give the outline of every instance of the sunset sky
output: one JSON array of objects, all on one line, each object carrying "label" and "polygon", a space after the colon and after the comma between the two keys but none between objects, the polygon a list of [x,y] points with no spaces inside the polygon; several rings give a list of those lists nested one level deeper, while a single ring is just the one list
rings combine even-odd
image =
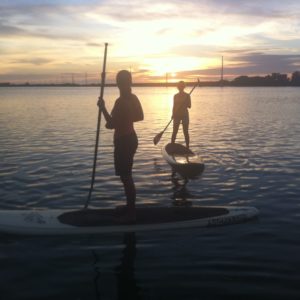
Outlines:
[{"label": "sunset sky", "polygon": [[15,82],[60,83],[69,81],[73,78],[74,82],[82,83],[86,79],[89,83],[97,81],[102,67],[104,43],[108,42],[107,78],[109,82],[113,81],[117,70],[124,69],[133,71],[135,81],[139,82],[165,80],[166,72],[170,80],[192,80],[198,76],[203,80],[219,80],[220,76],[221,57],[224,56],[224,79],[231,79],[240,75],[266,75],[273,72],[290,73],[300,69],[300,0],[253,0],[249,1],[227,0],[126,0],[84,0],[65,1],[53,0],[33,1],[0,0],[0,82]]}]

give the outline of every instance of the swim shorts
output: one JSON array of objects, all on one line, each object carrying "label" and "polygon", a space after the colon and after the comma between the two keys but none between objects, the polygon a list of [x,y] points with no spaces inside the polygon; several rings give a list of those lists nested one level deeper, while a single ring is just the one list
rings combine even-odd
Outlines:
[{"label": "swim shorts", "polygon": [[115,137],[114,144],[114,156],[115,174],[119,176],[123,176],[130,175],[132,174],[133,158],[138,146],[138,141],[135,131],[134,133],[116,138]]}]

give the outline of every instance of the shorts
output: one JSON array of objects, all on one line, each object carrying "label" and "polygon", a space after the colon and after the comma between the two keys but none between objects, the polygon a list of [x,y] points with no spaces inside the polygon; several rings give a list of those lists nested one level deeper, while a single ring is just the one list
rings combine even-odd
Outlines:
[{"label": "shorts", "polygon": [[189,125],[189,115],[187,112],[185,115],[178,117],[179,116],[174,117],[174,126],[176,123],[178,127],[179,126],[181,122],[183,126],[184,127],[188,127]]},{"label": "shorts", "polygon": [[135,132],[132,134],[116,138],[115,137],[114,144],[114,156],[115,174],[119,176],[124,176],[131,175],[132,173],[133,161],[134,155],[137,149],[138,145],[138,140]]}]

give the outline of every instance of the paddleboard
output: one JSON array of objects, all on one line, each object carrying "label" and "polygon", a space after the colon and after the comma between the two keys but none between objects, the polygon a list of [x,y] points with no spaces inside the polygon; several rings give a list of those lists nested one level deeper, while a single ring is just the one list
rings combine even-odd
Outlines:
[{"label": "paddleboard", "polygon": [[178,173],[184,177],[191,178],[201,175],[204,170],[204,163],[200,156],[196,154],[188,148],[180,144],[176,143],[169,143],[164,145],[162,149],[162,155],[174,171]]},{"label": "paddleboard", "polygon": [[118,224],[118,214],[116,209],[93,209],[71,210],[0,210],[0,232],[9,234],[30,235],[40,235],[44,236],[51,235],[68,235],[91,234],[133,232],[138,232],[156,230],[167,230],[185,228],[218,226],[239,223],[250,220],[258,215],[258,210],[253,207],[210,206],[176,207],[141,206],[137,208],[137,219],[135,224]]}]

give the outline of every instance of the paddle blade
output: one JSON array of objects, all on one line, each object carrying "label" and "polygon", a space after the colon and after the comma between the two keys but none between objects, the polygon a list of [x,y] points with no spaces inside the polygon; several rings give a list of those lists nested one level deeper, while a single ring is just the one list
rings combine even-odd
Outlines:
[{"label": "paddle blade", "polygon": [[154,137],[153,141],[154,145],[157,145],[159,142],[163,134],[163,131],[161,132]]}]

